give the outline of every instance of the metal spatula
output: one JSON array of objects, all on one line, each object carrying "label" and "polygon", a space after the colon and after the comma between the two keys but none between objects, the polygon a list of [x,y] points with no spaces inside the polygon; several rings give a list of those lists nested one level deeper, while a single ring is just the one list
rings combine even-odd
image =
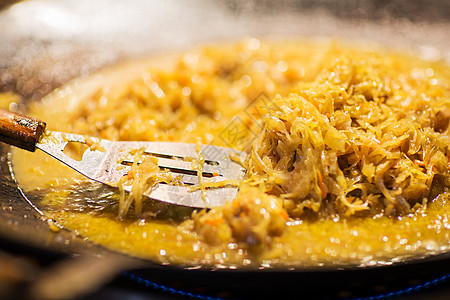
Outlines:
[{"label": "metal spatula", "polygon": [[[134,156],[126,154],[133,149],[144,149],[144,153],[158,157],[158,166],[168,170],[181,178],[182,185],[172,185],[161,183],[143,194],[145,196],[157,200],[177,205],[201,208],[209,208],[223,205],[227,201],[232,200],[236,195],[238,187],[227,185],[223,187],[206,189],[203,198],[201,190],[193,190],[190,186],[197,184],[198,180],[197,172],[186,158],[198,158],[198,152],[195,144],[164,142],[117,142],[80,135],[45,130],[46,124],[39,120],[4,110],[0,110],[0,140],[11,145],[33,152],[37,148],[57,159],[90,179],[112,186],[116,186],[119,179],[130,171]],[[208,181],[217,182],[230,179],[240,180],[245,173],[245,169],[229,157],[234,154],[244,159],[245,153],[228,148],[209,145],[201,145],[201,152],[205,159],[202,170],[202,176],[206,177]],[[69,142],[88,144],[94,143],[95,147],[89,147],[83,154],[82,159],[78,161],[66,155],[63,151]],[[131,191],[131,185],[126,185],[124,190]]]}]

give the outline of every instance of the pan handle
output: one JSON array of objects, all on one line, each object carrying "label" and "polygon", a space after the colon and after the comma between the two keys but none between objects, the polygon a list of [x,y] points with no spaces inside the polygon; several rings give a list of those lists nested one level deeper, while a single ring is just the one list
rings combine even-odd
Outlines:
[{"label": "pan handle", "polygon": [[0,141],[29,151],[34,152],[40,137],[45,130],[46,124],[42,121],[5,110],[0,109]]}]

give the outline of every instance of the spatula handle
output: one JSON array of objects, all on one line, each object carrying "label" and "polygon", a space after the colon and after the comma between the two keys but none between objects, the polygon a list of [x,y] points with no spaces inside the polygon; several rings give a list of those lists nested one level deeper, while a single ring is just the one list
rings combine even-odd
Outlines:
[{"label": "spatula handle", "polygon": [[15,113],[6,110],[0,109],[0,141],[4,142],[23,149],[34,152],[40,137],[44,131],[46,124],[40,120],[32,118]]}]

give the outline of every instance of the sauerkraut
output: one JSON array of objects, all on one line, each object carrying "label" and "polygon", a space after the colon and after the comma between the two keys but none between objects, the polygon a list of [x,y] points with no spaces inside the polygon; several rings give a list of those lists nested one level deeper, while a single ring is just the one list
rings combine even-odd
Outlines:
[{"label": "sauerkraut", "polygon": [[449,135],[450,99],[448,95],[448,88],[436,86],[436,80],[420,71],[412,69],[409,74],[399,74],[393,61],[376,60],[373,54],[370,60],[342,57],[326,68],[310,83],[301,83],[287,96],[276,95],[273,100],[274,109],[263,117],[263,126],[252,145],[247,166],[249,184],[258,183],[266,193],[280,197],[290,216],[295,218],[307,214],[319,214],[324,217],[357,215],[372,216],[377,214],[404,215],[428,199],[433,188],[438,189],[433,196],[447,188],[449,183]]}]

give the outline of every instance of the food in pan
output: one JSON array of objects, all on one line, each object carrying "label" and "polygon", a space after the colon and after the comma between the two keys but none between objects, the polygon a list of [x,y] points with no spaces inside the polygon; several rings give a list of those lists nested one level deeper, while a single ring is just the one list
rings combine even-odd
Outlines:
[{"label": "food in pan", "polygon": [[48,158],[14,149],[13,158],[14,170],[21,186],[45,215],[94,242],[127,254],[164,263],[234,267],[249,265],[262,267],[291,265],[295,266],[388,264],[404,259],[448,251],[450,239],[449,170],[450,67],[442,61],[425,61],[415,54],[381,48],[376,45],[329,40],[313,41],[266,41],[251,39],[233,44],[209,46],[167,57],[161,57],[121,65],[75,81],[30,105],[29,114],[48,121],[48,128],[116,140],[152,140],[200,143],[230,147],[247,152],[247,157],[242,163],[247,171],[236,198],[222,207],[205,210],[196,210],[168,205],[147,199],[136,199],[128,209],[118,208],[120,196],[115,191],[90,182]]}]

